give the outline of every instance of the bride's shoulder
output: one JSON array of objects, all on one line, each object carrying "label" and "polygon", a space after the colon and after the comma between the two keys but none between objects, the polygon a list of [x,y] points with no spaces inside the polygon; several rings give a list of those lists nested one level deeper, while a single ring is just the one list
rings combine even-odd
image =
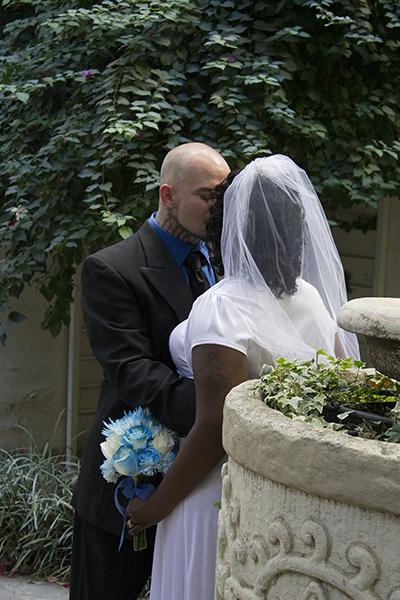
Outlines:
[{"label": "bride's shoulder", "polygon": [[298,278],[297,283],[297,293],[305,296],[314,297],[320,297],[320,295],[316,287],[302,278]]},{"label": "bride's shoulder", "polygon": [[189,318],[189,322],[200,321],[203,323],[210,321],[214,322],[218,320],[225,322],[235,320],[240,321],[244,310],[243,301],[238,293],[236,286],[231,282],[227,282],[223,280],[209,289],[194,301]]},{"label": "bride's shoulder", "polygon": [[297,285],[297,291],[296,295],[298,299],[297,305],[304,308],[305,310],[313,312],[321,315],[326,313],[328,316],[328,312],[320,293],[316,287],[310,283],[304,280],[299,278]]}]

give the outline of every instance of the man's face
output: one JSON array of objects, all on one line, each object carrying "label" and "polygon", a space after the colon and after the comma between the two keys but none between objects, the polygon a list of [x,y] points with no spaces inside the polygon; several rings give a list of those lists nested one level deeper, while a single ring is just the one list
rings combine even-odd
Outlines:
[{"label": "man's face", "polygon": [[229,173],[229,168],[225,163],[211,161],[202,157],[197,159],[195,164],[191,166],[186,177],[182,180],[171,186],[171,194],[173,206],[170,212],[173,217],[182,229],[189,235],[199,239],[204,239],[206,236],[206,228],[210,216],[209,212],[215,200],[215,187],[223,181]]}]

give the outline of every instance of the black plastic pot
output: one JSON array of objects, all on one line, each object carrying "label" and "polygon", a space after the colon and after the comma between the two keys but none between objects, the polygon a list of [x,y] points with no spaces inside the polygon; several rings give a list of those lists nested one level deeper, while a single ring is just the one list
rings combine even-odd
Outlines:
[{"label": "black plastic pot", "polygon": [[[393,420],[391,419],[376,413],[367,411],[356,410],[346,406],[342,405],[327,404],[324,408],[322,415],[327,422],[342,423],[352,423],[356,425],[366,422],[380,423],[384,429],[393,426]],[[376,408],[384,406],[389,409],[393,407],[396,403],[387,402],[383,403],[375,403]],[[338,419],[339,414],[350,413],[343,419]],[[369,406],[374,406],[373,404],[369,404]]]}]

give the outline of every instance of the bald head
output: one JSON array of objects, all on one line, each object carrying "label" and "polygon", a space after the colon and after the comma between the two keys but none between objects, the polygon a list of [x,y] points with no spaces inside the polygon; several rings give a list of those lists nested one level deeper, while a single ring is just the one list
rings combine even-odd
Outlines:
[{"label": "bald head", "polygon": [[206,228],[209,218],[209,210],[215,199],[215,187],[223,181],[229,173],[229,166],[220,154],[214,149],[203,143],[187,143],[176,147],[167,154],[161,167],[159,195],[159,206],[156,219],[163,228],[184,241],[195,244],[206,236]]},{"label": "bald head", "polygon": [[183,181],[192,175],[192,171],[198,167],[199,163],[208,164],[223,169],[229,169],[225,159],[214,149],[203,143],[191,142],[177,146],[167,153],[161,167],[160,176],[160,184],[170,184],[174,185]]}]

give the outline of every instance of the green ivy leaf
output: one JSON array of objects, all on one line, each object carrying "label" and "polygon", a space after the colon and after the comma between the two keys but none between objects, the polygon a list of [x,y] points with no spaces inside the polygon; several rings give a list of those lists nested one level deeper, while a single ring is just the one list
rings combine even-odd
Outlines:
[{"label": "green ivy leaf", "polygon": [[125,239],[134,233],[131,227],[125,225],[120,227],[119,227],[118,231],[120,236],[122,239]]},{"label": "green ivy leaf", "polygon": [[[51,289],[51,316],[42,323],[55,333],[68,318],[71,278],[83,255],[120,239],[120,228],[132,226],[128,213],[142,223],[157,204],[158,169],[167,150],[189,140],[201,140],[220,150],[233,167],[245,165],[254,156],[278,152],[290,155],[306,169],[319,193],[330,220],[348,228],[354,224],[338,216],[354,204],[369,207],[372,217],[356,219],[355,225],[364,230],[375,226],[376,208],[382,195],[398,194],[400,175],[400,124],[398,105],[400,6],[395,0],[378,0],[372,3],[302,1],[298,2],[175,0],[168,2],[83,2],[18,2],[2,0],[0,91],[2,96],[0,160],[1,198],[0,246],[2,273],[0,288],[0,303],[19,297],[26,284]],[[24,207],[28,212],[15,226],[7,223],[11,208]],[[51,260],[51,268],[33,256],[40,247]],[[73,238],[74,231],[86,230],[84,238]],[[102,210],[111,213],[103,219]]]},{"label": "green ivy leaf", "polygon": [[29,94],[25,92],[16,92],[16,94],[15,95],[18,100],[24,104],[25,104],[28,102],[29,98]]}]

